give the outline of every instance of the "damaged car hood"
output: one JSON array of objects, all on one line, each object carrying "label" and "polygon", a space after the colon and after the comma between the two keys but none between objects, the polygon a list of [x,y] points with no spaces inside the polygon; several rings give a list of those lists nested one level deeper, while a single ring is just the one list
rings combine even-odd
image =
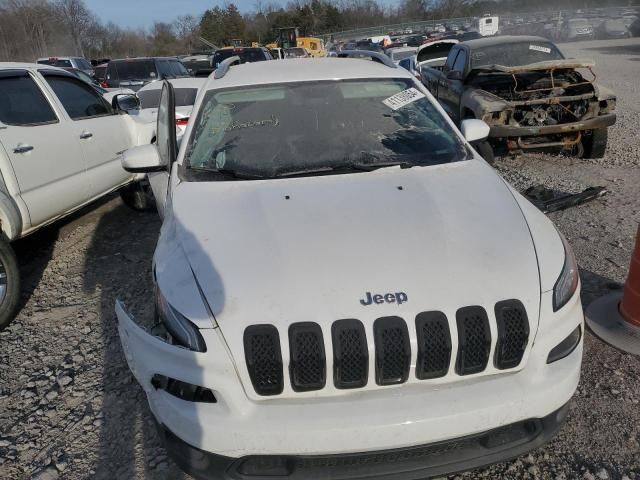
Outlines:
[{"label": "damaged car hood", "polygon": [[520,66],[488,65],[471,69],[471,73],[475,72],[479,73],[486,72],[518,73],[549,70],[562,69],[592,68],[596,65],[592,60],[580,59],[559,59],[557,60],[543,61]]},{"label": "damaged car hood", "polygon": [[[386,315],[399,315],[411,322],[418,311],[441,310],[452,320],[458,307],[482,304],[491,316],[496,301],[515,298],[523,302],[529,314],[532,331],[536,330],[541,292],[536,254],[526,221],[511,192],[491,168],[477,160],[430,167],[386,168],[366,173],[252,181],[183,182],[174,189],[171,213],[167,217],[198,283],[234,355],[241,355],[244,327],[267,322],[285,330],[293,322],[310,321],[325,325],[342,318],[358,318],[367,323]],[[405,294],[407,301],[365,305],[368,294]]]}]

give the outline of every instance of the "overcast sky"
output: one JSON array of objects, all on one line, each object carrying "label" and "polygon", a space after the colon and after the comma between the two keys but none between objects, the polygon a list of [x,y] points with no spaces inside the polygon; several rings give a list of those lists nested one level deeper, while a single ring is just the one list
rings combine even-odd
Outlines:
[{"label": "overcast sky", "polygon": [[[122,27],[148,27],[155,21],[161,21],[172,22],[177,16],[187,14],[200,15],[207,9],[217,5],[222,5],[224,0],[85,0],[88,7],[99,16],[104,23],[111,21]],[[233,0],[241,12],[254,10],[255,0]],[[286,4],[286,0],[273,0],[272,3],[281,4]]]}]

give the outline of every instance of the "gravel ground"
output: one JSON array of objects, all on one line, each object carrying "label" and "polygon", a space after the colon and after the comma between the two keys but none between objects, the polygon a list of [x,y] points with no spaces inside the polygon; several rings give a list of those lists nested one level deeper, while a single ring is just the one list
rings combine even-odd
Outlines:
[{"label": "gravel ground", "polygon": [[[0,335],[0,479],[34,478],[39,479],[178,479],[187,478],[167,457],[160,445],[144,395],[126,367],[117,336],[113,307],[116,296],[138,311],[144,309],[139,300],[150,298],[150,261],[160,225],[157,215],[132,213],[114,195],[58,225],[46,229],[16,244],[24,275],[25,290],[22,310],[13,324]],[[595,58],[598,81],[615,90],[618,96],[618,122],[610,131],[610,145],[605,159],[589,161],[549,155],[528,155],[497,161],[498,170],[520,190],[538,183],[564,191],[578,191],[590,185],[604,185],[610,193],[595,201],[550,216],[574,246],[580,264],[584,304],[624,283],[640,213],[640,142],[636,136],[640,121],[640,96],[637,89],[640,60],[640,39],[620,41],[599,41],[562,45],[568,56]],[[640,479],[640,360],[613,350],[587,333],[582,379],[566,424],[551,443],[519,459],[453,478],[626,479]]]}]

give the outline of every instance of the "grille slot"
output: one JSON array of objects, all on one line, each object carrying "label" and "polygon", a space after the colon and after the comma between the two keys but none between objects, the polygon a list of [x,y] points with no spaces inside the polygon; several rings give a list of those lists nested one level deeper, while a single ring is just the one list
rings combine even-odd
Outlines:
[{"label": "grille slot", "polygon": [[272,325],[253,325],[245,329],[243,341],[247,366],[252,383],[256,393],[263,396],[276,395],[283,392],[283,370],[280,343],[278,330]]},{"label": "grille slot", "polygon": [[369,361],[366,336],[362,323],[355,319],[336,320],[332,326],[332,337],[334,360],[334,383],[336,387],[340,389],[359,388],[364,387],[368,381]]},{"label": "grille slot", "polygon": [[292,324],[289,328],[290,366],[290,373],[291,383],[293,390],[298,392],[316,390],[324,388],[326,380],[326,361],[322,330],[318,324],[306,322]]},{"label": "grille slot", "polygon": [[416,318],[416,328],[418,351],[416,370],[416,375],[418,379],[428,379],[441,377],[447,374],[449,369],[452,347],[449,327],[447,318],[444,313],[436,311],[419,313]]},{"label": "grille slot", "polygon": [[529,324],[527,314],[523,304],[517,300],[507,300],[496,303],[495,311],[498,333],[498,339],[494,359],[494,365],[499,369],[508,369],[517,367],[520,363],[523,357],[529,338]]},{"label": "grille slot", "polygon": [[388,385],[404,383],[408,377],[411,351],[408,332],[406,324],[402,318],[393,316],[379,318],[374,323],[374,332],[376,356],[376,382],[380,385]]},{"label": "grille slot", "polygon": [[468,375],[481,372],[486,368],[489,356],[491,341],[491,336],[489,324],[486,312],[481,306],[470,306],[459,309],[456,313],[456,320],[458,332],[458,353],[456,365],[456,372],[460,375]]}]

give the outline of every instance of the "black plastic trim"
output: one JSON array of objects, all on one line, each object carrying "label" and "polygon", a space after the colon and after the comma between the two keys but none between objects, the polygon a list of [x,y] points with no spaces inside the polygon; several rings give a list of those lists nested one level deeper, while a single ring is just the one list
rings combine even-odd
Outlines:
[{"label": "black plastic trim", "polygon": [[[332,325],[332,340],[334,360],[334,384],[337,389],[344,389],[361,388],[367,385],[369,372],[369,358],[367,342],[365,330],[362,322],[356,319],[343,319],[335,321]],[[344,350],[345,346],[340,341],[341,333],[349,330],[356,330],[358,337],[358,342],[356,354],[360,356],[360,363],[361,374],[359,380],[345,379],[344,364],[343,359],[346,352]]]},{"label": "black plastic trim", "polygon": [[[259,395],[266,396],[277,395],[282,393],[284,384],[283,379],[283,368],[279,332],[275,326],[266,324],[260,325],[253,325],[246,328],[244,332],[243,342],[244,346],[246,364],[254,389]],[[275,364],[271,366],[276,370],[280,373],[275,375],[275,380],[269,385],[263,386],[256,368],[256,363],[252,346],[251,341],[254,336],[266,336],[272,339],[273,345],[273,358],[270,360]],[[261,361],[261,366],[265,363]]]},{"label": "black plastic trim", "polygon": [[[378,318],[374,323],[374,333],[376,357],[376,380],[377,384],[383,386],[387,385],[400,384],[406,382],[408,378],[411,358],[411,349],[408,330],[405,322],[402,318],[395,316]],[[401,355],[403,364],[401,374],[398,375],[388,371],[388,363],[390,355]],[[401,337],[399,343],[391,343],[385,342],[385,331],[399,329]]]},{"label": "black plastic trim", "polygon": [[[495,313],[497,325],[498,337],[494,354],[494,366],[502,370],[515,368],[520,364],[529,341],[529,322],[526,310],[524,306],[519,300],[512,299],[496,303],[495,308]],[[509,331],[507,312],[513,310],[519,311],[522,316],[522,327],[524,331],[524,337],[519,340],[519,347],[516,352],[508,352],[510,343],[515,342],[519,339],[507,338]],[[511,358],[507,358],[510,353],[512,354]]]},{"label": "black plastic trim", "polygon": [[[459,309],[456,313],[456,320],[458,332],[458,352],[456,366],[456,373],[459,375],[469,375],[479,373],[485,370],[488,363],[491,344],[491,333],[487,314],[484,308],[480,306],[470,306]],[[482,329],[482,338],[477,339],[475,333],[470,331],[475,327],[468,318],[474,316],[478,316],[480,323],[479,327]],[[473,358],[469,358],[476,353],[482,355],[481,362],[472,362]],[[472,347],[471,343],[478,342],[482,343],[480,352],[475,351],[479,347]]]},{"label": "black plastic trim", "polygon": [[[295,323],[290,325],[288,333],[289,337],[290,363],[289,370],[292,389],[297,392],[311,391],[321,389],[325,386],[326,380],[326,360],[322,330],[318,324],[310,322]],[[299,349],[297,343],[299,335],[310,335],[317,344],[317,351],[318,355],[314,359],[309,355],[311,352]],[[300,363],[305,362],[318,362],[316,366],[319,372],[319,376],[316,381],[306,382],[303,378],[307,372],[303,371],[305,367]]]},{"label": "black plastic trim", "polygon": [[[447,317],[443,312],[437,311],[419,313],[415,318],[418,353],[416,367],[416,377],[419,379],[430,379],[445,376],[449,370],[451,357],[452,347],[450,331]],[[429,370],[425,369],[425,363],[429,361],[432,363],[442,360],[433,357],[431,353],[438,343],[445,345],[446,355],[445,361],[441,368]],[[438,338],[433,336],[426,338],[424,334],[424,327],[429,324],[441,326],[442,337]]]}]

